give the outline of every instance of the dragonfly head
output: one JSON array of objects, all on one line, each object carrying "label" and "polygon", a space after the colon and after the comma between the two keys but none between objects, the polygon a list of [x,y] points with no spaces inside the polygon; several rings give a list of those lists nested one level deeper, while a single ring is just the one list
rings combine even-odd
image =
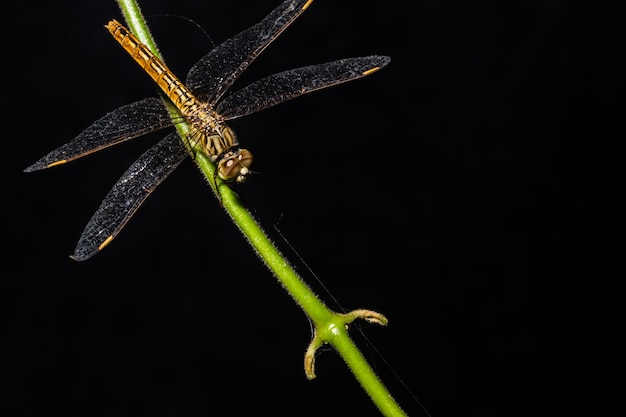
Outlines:
[{"label": "dragonfly head", "polygon": [[217,174],[219,178],[228,183],[235,181],[235,182],[242,183],[246,181],[251,172],[250,167],[253,161],[253,154],[249,151],[235,146],[228,149],[221,153],[216,160],[217,168]]}]

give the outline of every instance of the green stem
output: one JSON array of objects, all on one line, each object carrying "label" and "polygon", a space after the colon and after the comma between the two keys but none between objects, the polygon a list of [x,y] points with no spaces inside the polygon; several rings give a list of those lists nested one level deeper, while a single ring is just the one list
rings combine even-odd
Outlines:
[{"label": "green stem", "polygon": [[[317,348],[326,343],[331,344],[341,356],[384,416],[402,416],[406,415],[377,377],[349,336],[346,329],[349,323],[358,318],[382,325],[386,324],[386,318],[380,314],[366,310],[356,310],[347,314],[336,313],[326,307],[322,301],[314,294],[270,240],[251,214],[241,203],[236,193],[219,179],[214,180],[215,166],[205,154],[199,151],[194,151],[194,160],[206,178],[212,189],[233,221],[239,228],[259,256],[312,321],[315,326],[315,334],[305,356],[305,374],[310,379],[314,378],[314,359]],[[125,20],[130,30],[159,57],[161,57],[136,0],[117,0]],[[176,127],[183,138],[189,130],[189,125],[180,122]],[[181,115],[169,100],[165,100],[174,118],[181,119]]]}]

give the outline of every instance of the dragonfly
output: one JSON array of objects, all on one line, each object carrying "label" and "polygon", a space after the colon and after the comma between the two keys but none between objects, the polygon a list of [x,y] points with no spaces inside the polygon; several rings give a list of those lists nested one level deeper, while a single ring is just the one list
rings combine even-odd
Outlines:
[{"label": "dragonfly", "polygon": [[251,175],[252,153],[240,147],[236,135],[226,122],[267,108],[305,94],[366,76],[390,63],[390,57],[377,55],[344,59],[288,70],[268,76],[234,92],[228,92],[229,88],[255,58],[310,6],[313,0],[286,0],[259,22],[213,48],[190,68],[184,84],[143,44],[126,28],[114,19],[105,26],[113,37],[152,78],[164,94],[178,109],[183,118],[172,117],[162,96],[146,98],[113,110],[94,122],[71,141],[52,151],[24,170],[30,172],[57,166],[116,144],[186,121],[191,127],[185,135],[174,132],[167,135],[141,155],[124,173],[108,193],[85,227],[71,258],[83,262],[98,253],[114,239],[149,195],[188,157],[198,149],[209,157],[216,165],[215,177],[227,184],[245,182]]}]

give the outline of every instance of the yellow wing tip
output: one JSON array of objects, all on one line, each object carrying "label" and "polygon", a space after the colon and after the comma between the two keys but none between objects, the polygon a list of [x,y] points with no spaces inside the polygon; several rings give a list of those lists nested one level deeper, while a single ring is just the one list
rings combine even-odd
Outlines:
[{"label": "yellow wing tip", "polygon": [[100,245],[98,248],[98,250],[102,250],[105,247],[113,240],[114,236],[112,235],[111,235],[105,239]]},{"label": "yellow wing tip", "polygon": [[306,10],[310,5],[313,1],[314,0],[308,0],[303,6],[301,10]]},{"label": "yellow wing tip", "polygon": [[369,75],[381,69],[381,67],[379,66],[375,67],[374,67],[363,72],[362,75],[365,76]]},{"label": "yellow wing tip", "polygon": [[68,162],[68,160],[66,159],[62,159],[64,160],[61,160],[51,163],[46,166],[46,168],[48,168],[64,164]]}]

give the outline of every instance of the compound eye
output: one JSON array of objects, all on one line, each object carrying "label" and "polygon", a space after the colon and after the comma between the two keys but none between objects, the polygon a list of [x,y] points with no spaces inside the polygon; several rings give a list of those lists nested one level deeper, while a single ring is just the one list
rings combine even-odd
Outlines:
[{"label": "compound eye", "polygon": [[250,169],[249,169],[253,162],[253,156],[251,152],[245,149],[240,149],[237,157],[239,161],[241,168],[239,172],[239,177],[237,178],[237,182],[244,182],[247,178],[250,173]]},{"label": "compound eye", "polygon": [[227,153],[218,163],[218,175],[223,181],[228,182],[235,181],[241,183],[245,181],[250,173],[249,167],[252,165],[253,159],[252,153],[244,149],[241,149]]}]

